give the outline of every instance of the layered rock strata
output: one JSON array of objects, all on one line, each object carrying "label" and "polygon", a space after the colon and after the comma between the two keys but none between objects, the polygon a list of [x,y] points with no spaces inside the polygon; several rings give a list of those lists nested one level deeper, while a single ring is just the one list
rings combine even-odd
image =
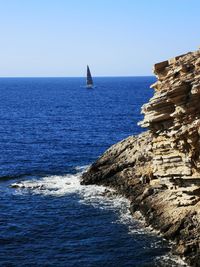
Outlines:
[{"label": "layered rock strata", "polygon": [[152,147],[153,157],[153,174],[157,177],[165,184],[182,185],[180,186],[200,185],[200,51],[189,53],[164,62],[159,63],[154,66],[154,72],[159,80],[150,87],[155,88],[155,93],[148,103],[142,107],[142,113],[144,113],[144,120],[139,123],[142,127],[148,127],[153,135]]},{"label": "layered rock strata", "polygon": [[174,241],[173,252],[182,256],[192,266],[200,266],[200,154],[200,51],[191,52],[154,65],[154,72],[159,80],[151,86],[156,90],[154,96],[141,108],[145,118],[139,124],[149,130],[135,137],[131,136],[108,149],[90,168],[82,177],[82,183],[87,184],[101,184],[113,187],[131,200],[131,210],[133,214],[139,209],[146,219],[146,223],[161,231],[165,237]]}]

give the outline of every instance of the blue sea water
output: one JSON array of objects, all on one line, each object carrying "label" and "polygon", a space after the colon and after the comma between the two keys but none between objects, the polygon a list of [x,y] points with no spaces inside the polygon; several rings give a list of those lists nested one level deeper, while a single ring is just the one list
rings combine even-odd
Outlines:
[{"label": "blue sea water", "polygon": [[[141,105],[149,100],[153,93],[149,87],[154,81],[154,77],[119,77],[115,78],[95,78],[96,88],[91,90],[84,88],[85,79],[81,78],[0,78],[0,85],[0,201],[0,266],[89,266],[182,266],[181,262],[169,255],[170,245],[164,240],[149,229],[145,229],[142,224],[131,217],[129,211],[129,202],[121,196],[104,196],[105,188],[96,186],[80,186],[80,174],[111,145],[130,135],[139,134],[142,130],[136,123],[142,119],[140,112]],[[10,185],[17,183],[21,188],[11,188]]]}]

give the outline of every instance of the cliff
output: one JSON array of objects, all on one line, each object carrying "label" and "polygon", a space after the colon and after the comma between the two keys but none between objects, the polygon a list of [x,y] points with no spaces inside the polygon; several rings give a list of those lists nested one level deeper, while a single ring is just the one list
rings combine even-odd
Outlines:
[{"label": "cliff", "polygon": [[162,233],[167,238],[174,241],[173,252],[183,257],[192,266],[200,266],[200,158],[200,50],[179,56],[169,60],[155,64],[154,71],[158,81],[151,86],[155,91],[154,95],[147,104],[143,105],[142,110],[144,117],[143,121],[139,122],[142,127],[149,128],[147,131],[135,137],[131,136],[108,149],[90,168],[82,177],[82,183],[87,184],[101,184],[113,187],[131,200],[131,210],[134,215],[135,211],[140,210],[146,219],[147,224],[151,225]]}]

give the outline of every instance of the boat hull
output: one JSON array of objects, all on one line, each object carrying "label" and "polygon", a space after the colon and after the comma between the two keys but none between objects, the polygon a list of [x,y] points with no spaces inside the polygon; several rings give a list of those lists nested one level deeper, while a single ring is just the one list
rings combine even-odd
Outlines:
[{"label": "boat hull", "polygon": [[91,89],[93,89],[94,86],[92,85],[86,85],[86,88]]}]

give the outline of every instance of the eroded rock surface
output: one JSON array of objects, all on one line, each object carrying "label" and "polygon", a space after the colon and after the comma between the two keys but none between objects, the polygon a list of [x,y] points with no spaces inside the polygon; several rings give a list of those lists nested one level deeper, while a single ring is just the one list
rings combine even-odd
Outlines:
[{"label": "eroded rock surface", "polygon": [[108,149],[90,168],[82,177],[82,183],[87,184],[101,184],[113,187],[131,200],[131,210],[133,214],[136,210],[140,210],[146,219],[147,224],[151,225],[156,229],[160,230],[163,235],[167,238],[174,241],[173,252],[185,258],[188,263],[193,266],[200,266],[200,154],[200,50],[180,56],[154,65],[154,72],[159,80],[151,86],[155,89],[155,95],[141,108],[144,115],[144,120],[138,124],[149,129],[147,131],[135,137],[131,136]]},{"label": "eroded rock surface", "polygon": [[153,160],[153,173],[164,183],[178,184],[184,186],[195,185],[199,186],[200,182],[200,51],[189,53],[161,63],[155,65],[154,72],[159,80],[151,86],[155,89],[155,93],[148,103],[142,107],[142,113],[144,113],[144,120],[139,123],[142,127],[148,127],[153,134],[152,150],[154,155]]}]

